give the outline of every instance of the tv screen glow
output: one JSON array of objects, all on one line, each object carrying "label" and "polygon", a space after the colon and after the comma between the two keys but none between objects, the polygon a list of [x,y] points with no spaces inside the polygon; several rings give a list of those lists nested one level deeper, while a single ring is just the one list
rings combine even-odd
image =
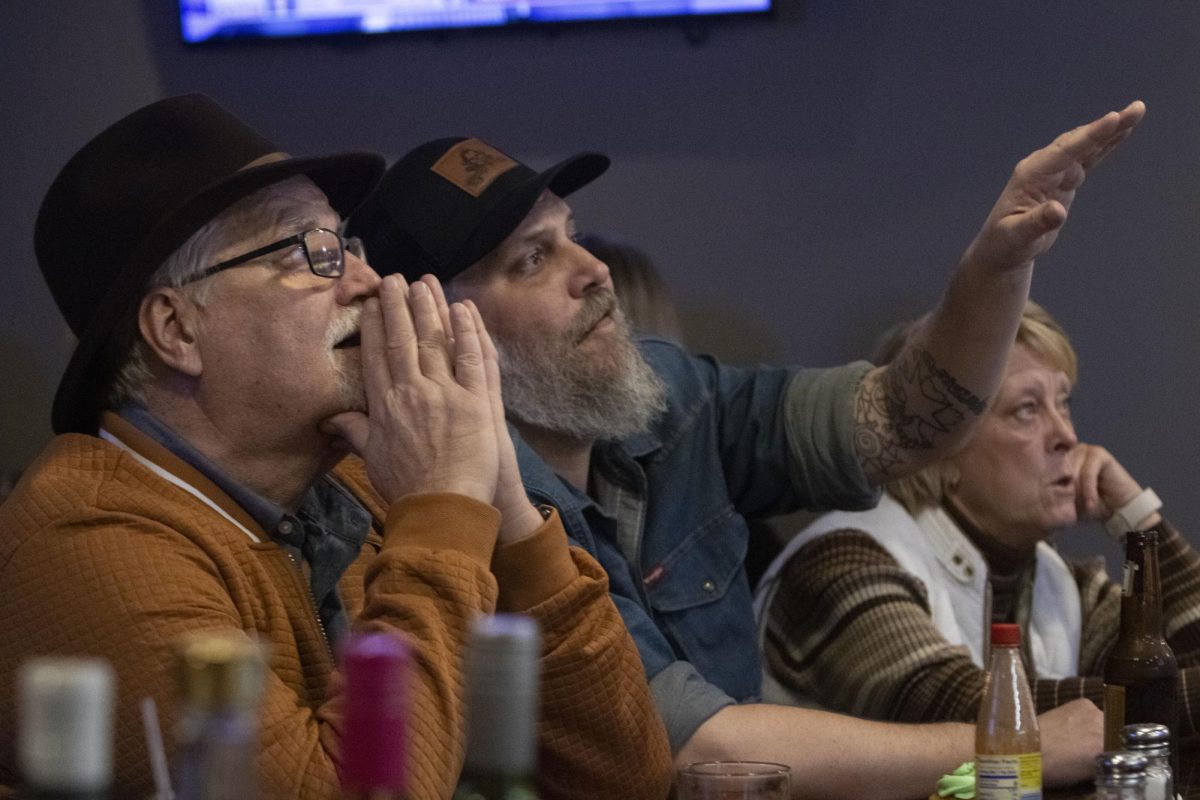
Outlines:
[{"label": "tv screen glow", "polygon": [[337,33],[377,33],[410,30],[497,26],[519,23],[541,23],[628,18],[706,15],[761,12],[770,10],[771,0],[215,0],[180,0],[182,33],[188,43],[237,38],[278,38]]}]

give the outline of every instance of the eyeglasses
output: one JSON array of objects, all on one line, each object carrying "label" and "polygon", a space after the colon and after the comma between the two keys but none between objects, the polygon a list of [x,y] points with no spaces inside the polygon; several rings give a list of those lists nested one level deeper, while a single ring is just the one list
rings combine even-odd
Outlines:
[{"label": "eyeglasses", "polygon": [[320,277],[332,279],[342,276],[345,271],[345,251],[349,252],[358,258],[365,260],[365,250],[359,237],[344,238],[335,231],[324,228],[315,228],[267,245],[210,267],[185,280],[184,285],[204,279],[227,269],[241,265],[273,252],[297,245],[302,246],[311,272]]}]

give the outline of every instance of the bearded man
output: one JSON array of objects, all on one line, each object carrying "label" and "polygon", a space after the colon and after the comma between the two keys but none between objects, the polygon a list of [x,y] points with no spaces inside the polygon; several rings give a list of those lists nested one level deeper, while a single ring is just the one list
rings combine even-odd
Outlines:
[{"label": "bearded man", "polygon": [[[64,167],[42,203],[35,234],[39,263],[62,312],[81,339],[57,393],[52,417],[57,436],[0,508],[0,717],[14,721],[15,676],[23,660],[45,654],[97,656],[110,661],[118,678],[114,797],[143,798],[154,790],[138,709],[143,697],[155,698],[172,731],[179,716],[171,673],[172,642],[185,635],[217,629],[266,641],[270,660],[261,701],[260,789],[263,797],[338,799],[343,749],[370,745],[346,740],[338,648],[352,629],[392,633],[412,640],[415,666],[407,710],[408,797],[442,800],[453,792],[463,760],[465,735],[462,661],[471,620],[496,609],[530,614],[540,623],[543,645],[538,784],[545,798],[664,797],[670,781],[670,753],[634,647],[608,595],[605,574],[589,555],[569,546],[556,512],[534,507],[524,495],[504,420],[496,353],[475,308],[446,303],[436,279],[407,285],[399,275],[381,279],[337,230],[382,172],[383,160],[371,153],[292,159],[208,98],[190,95],[160,101],[130,114],[94,138]],[[0,784],[16,782],[14,725],[0,725]],[[255,796],[251,786],[205,787],[212,796]],[[23,776],[46,790],[59,776]]]},{"label": "bearded man", "polygon": [[[1035,258],[1051,246],[1087,170],[1128,134],[1145,112],[1137,102],[1065,134],[1021,162],[954,274],[939,306],[897,362],[880,369],[863,362],[828,370],[734,369],[653,338],[634,343],[615,300],[607,267],[575,242],[575,220],[564,198],[601,175],[609,160],[600,154],[580,154],[539,173],[477,138],[444,138],[420,145],[395,163],[349,223],[381,273],[436,274],[453,298],[473,300],[498,344],[508,419],[519,434],[518,457],[527,494],[559,509],[571,538],[597,556],[609,574],[614,598],[637,643],[679,765],[702,760],[767,760],[791,765],[797,796],[891,798],[923,796],[938,776],[972,756],[972,730],[965,725],[896,726],[759,703],[761,677],[750,591],[742,564],[747,545],[746,520],[800,508],[866,508],[877,502],[880,485],[951,452],[968,436],[998,384],[1028,290]],[[1087,778],[1101,743],[1099,710],[1079,700],[1042,718],[1047,780],[1054,784]]]}]

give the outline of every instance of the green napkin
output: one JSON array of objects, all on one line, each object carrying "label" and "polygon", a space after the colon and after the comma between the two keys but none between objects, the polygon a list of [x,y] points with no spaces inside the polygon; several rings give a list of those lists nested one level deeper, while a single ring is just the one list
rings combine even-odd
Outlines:
[{"label": "green napkin", "polygon": [[974,762],[965,762],[952,772],[941,777],[937,784],[936,794],[942,798],[955,798],[955,800],[973,800],[975,796],[975,769]]}]

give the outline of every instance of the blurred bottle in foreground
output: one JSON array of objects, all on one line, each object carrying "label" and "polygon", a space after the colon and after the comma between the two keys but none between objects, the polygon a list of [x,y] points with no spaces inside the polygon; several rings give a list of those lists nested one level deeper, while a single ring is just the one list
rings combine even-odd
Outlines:
[{"label": "blurred bottle in foreground", "polygon": [[1145,793],[1147,800],[1175,800],[1173,772],[1170,762],[1170,733],[1166,726],[1159,724],[1142,724],[1125,725],[1121,730],[1123,746],[1126,751],[1144,756],[1147,760]]},{"label": "blurred bottle in foreground", "polygon": [[178,643],[176,651],[176,673],[181,709],[176,735],[175,770],[177,800],[254,800],[258,795],[257,757],[258,751],[258,712],[263,686],[265,667],[261,647],[242,632],[232,630],[227,632],[209,632],[188,636]]},{"label": "blurred bottle in foreground", "polygon": [[18,758],[24,787],[20,796],[29,800],[102,800],[108,797],[112,776],[112,742],[115,678],[110,666],[99,659],[37,658],[22,664],[18,674],[19,733]]},{"label": "blurred bottle in foreground", "polygon": [[1178,742],[1176,699],[1178,668],[1174,653],[1164,637],[1158,551],[1158,533],[1154,530],[1129,532],[1126,536],[1126,547],[1121,604],[1120,632],[1106,663],[1103,676],[1104,682],[1105,750],[1122,749],[1121,730],[1124,725],[1137,723],[1156,723],[1168,726],[1172,742]]},{"label": "blurred bottle in foreground", "polygon": [[467,688],[467,712],[468,732],[466,760],[453,800],[536,800],[535,780],[538,712],[540,633],[536,620],[521,615],[499,614],[477,618],[472,629],[464,669]]},{"label": "blurred bottle in foreground", "polygon": [[1121,751],[1109,751],[1097,757],[1097,771],[1095,781],[1095,800],[1146,800],[1146,774],[1147,760],[1143,755]]},{"label": "blurred bottle in foreground", "polygon": [[1011,624],[993,624],[991,630],[991,650],[990,665],[976,726],[976,797],[980,800],[1039,800],[1042,796],[1042,773],[1040,735],[1031,693],[1020,654],[1020,626]]},{"label": "blurred bottle in foreground", "polygon": [[345,680],[345,713],[342,760],[339,776],[345,800],[404,800],[407,786],[406,743],[409,684],[412,661],[411,647],[398,637],[387,633],[354,633],[343,651],[341,667]]}]

